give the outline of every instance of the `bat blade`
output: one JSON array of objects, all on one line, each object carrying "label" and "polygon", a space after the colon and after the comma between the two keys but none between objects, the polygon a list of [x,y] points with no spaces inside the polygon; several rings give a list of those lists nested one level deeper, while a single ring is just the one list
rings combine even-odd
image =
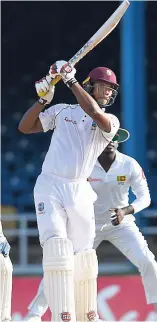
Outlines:
[{"label": "bat blade", "polygon": [[[69,61],[73,66],[77,63],[89,52],[95,47],[113,31],[116,27],[120,21],[124,14],[128,8],[130,4],[131,3],[127,0],[124,0],[116,10],[110,17],[101,27],[87,42]],[[57,76],[56,78],[52,80],[51,85],[55,85],[56,84],[61,80],[61,76]],[[39,96],[43,96],[43,93],[40,93]]]},{"label": "bat blade", "polygon": [[70,60],[69,61],[73,66],[81,59],[90,51],[96,46],[105,38],[115,29],[122,17],[126,11],[130,4],[129,1],[126,0],[121,3],[121,4],[117,9],[110,17],[102,26],[89,40]]}]

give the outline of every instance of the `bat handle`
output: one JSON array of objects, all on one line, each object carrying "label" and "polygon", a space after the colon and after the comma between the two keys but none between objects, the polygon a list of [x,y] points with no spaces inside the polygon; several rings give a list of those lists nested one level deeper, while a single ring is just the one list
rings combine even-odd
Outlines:
[{"label": "bat handle", "polygon": [[57,84],[62,78],[61,76],[57,76],[56,78],[52,79],[51,84],[53,86]]},{"label": "bat handle", "polygon": [[[56,78],[52,79],[51,84],[51,86],[53,86],[57,84],[62,78],[61,76],[57,76]],[[38,95],[40,97],[44,97],[47,93],[39,92]]]}]

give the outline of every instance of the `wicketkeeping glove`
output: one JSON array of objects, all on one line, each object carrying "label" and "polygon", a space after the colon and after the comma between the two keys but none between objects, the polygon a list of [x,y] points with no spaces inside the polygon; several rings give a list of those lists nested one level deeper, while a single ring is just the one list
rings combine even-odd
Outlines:
[{"label": "wicketkeeping glove", "polygon": [[0,244],[0,253],[5,257],[9,256],[10,248],[10,246],[8,242],[6,241],[2,242]]},{"label": "wicketkeeping glove", "polygon": [[77,82],[76,78],[74,77],[76,73],[76,69],[69,63],[63,60],[59,61],[57,61],[50,67],[49,74],[51,78],[55,78],[57,76],[61,76],[63,81],[67,86],[71,88],[72,85]]},{"label": "wicketkeeping glove", "polygon": [[[55,87],[50,84],[52,79],[51,79],[50,75],[47,75],[47,76],[36,82],[35,81],[35,85],[36,91],[37,93],[40,98],[38,99],[39,103],[46,105],[46,104],[50,104],[54,96],[55,88]],[[43,97],[40,97],[41,96],[41,92]]]}]

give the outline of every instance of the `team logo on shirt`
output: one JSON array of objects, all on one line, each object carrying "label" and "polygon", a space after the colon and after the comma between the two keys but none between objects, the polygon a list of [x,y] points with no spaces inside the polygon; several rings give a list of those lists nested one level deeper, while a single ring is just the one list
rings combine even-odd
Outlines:
[{"label": "team logo on shirt", "polygon": [[91,130],[96,130],[97,125],[93,120]]},{"label": "team logo on shirt", "polygon": [[69,117],[65,117],[64,120],[67,122],[69,122],[73,124],[77,124],[78,123],[74,120],[70,119],[67,118]]},{"label": "team logo on shirt", "polygon": [[40,202],[38,205],[38,210],[39,214],[44,214],[44,202]]},{"label": "team logo on shirt", "polygon": [[103,179],[101,178],[95,178],[89,177],[87,180],[87,181],[92,182],[103,182]]},{"label": "team logo on shirt", "polygon": [[126,181],[126,176],[124,175],[122,176],[117,176],[117,180],[118,184],[119,184],[123,185]]}]

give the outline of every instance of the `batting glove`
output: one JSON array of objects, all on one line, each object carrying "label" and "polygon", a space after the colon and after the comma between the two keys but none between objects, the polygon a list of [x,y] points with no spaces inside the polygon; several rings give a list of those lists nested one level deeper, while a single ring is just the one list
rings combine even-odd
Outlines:
[{"label": "batting glove", "polygon": [[10,246],[8,242],[7,241],[3,241],[5,242],[0,243],[0,253],[5,257],[9,256],[10,248]]},{"label": "batting glove", "polygon": [[35,81],[35,86],[37,94],[40,98],[39,98],[38,102],[44,105],[49,104],[52,100],[54,96],[55,88],[55,87],[50,84],[52,79],[51,79],[50,75],[47,75],[47,76],[36,82]]},{"label": "batting glove", "polygon": [[49,74],[51,78],[55,78],[57,76],[61,76],[63,81],[67,86],[71,88],[73,84],[77,82],[77,81],[74,76],[75,76],[76,72],[76,69],[69,63],[63,60],[59,61],[57,61],[50,67]]}]

